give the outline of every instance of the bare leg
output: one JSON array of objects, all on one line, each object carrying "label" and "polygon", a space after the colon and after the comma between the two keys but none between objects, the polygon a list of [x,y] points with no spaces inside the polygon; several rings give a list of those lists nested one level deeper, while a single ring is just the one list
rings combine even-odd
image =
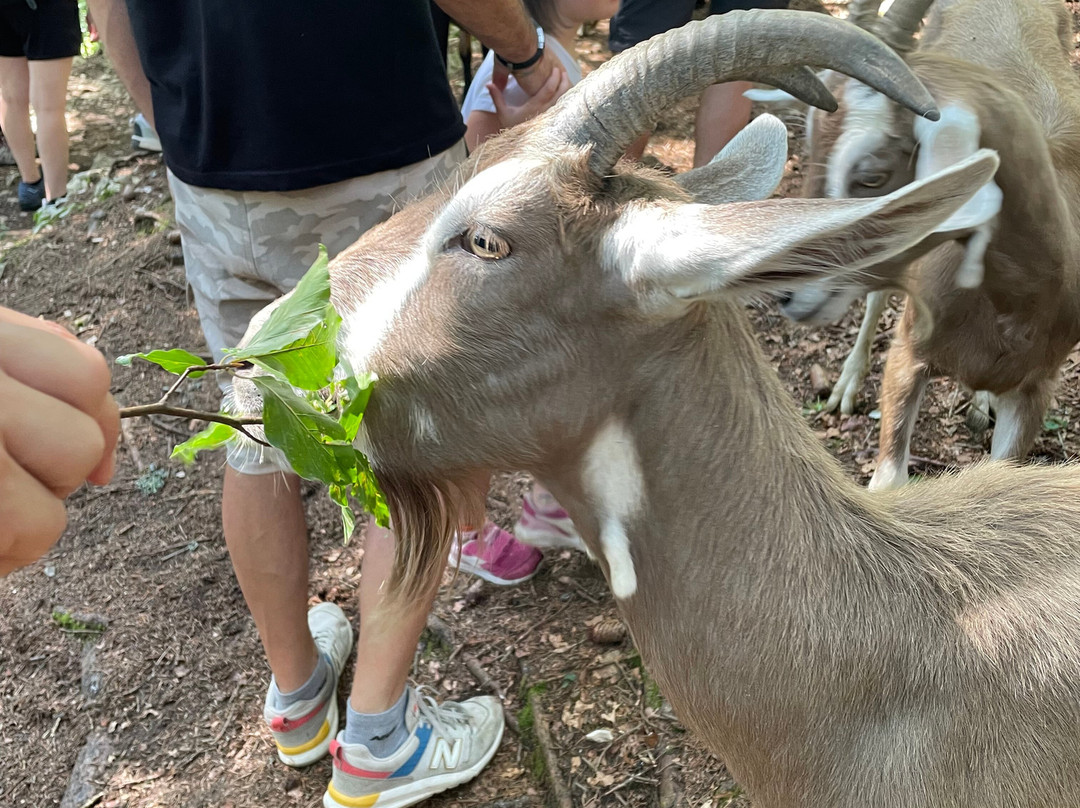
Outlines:
[{"label": "bare leg", "polygon": [[349,702],[355,711],[363,713],[378,713],[387,710],[397,702],[403,691],[418,641],[437,590],[437,581],[428,594],[410,603],[388,608],[384,602],[384,586],[390,577],[394,553],[395,538],[393,533],[371,523],[368,528],[365,540],[362,574],[359,590],[360,608],[360,627],[357,645],[357,663]]},{"label": "bare leg", "polygon": [[30,77],[27,59],[20,57],[0,57],[0,122],[19,170],[22,181],[28,183],[37,182],[41,176],[37,163],[34,135],[30,121]]},{"label": "bare leg", "polygon": [[224,534],[236,575],[257,628],[273,674],[280,690],[285,693],[298,689],[310,678],[318,662],[317,651],[307,623],[308,568],[307,529],[297,476],[281,474],[246,475],[226,467],[222,504]]},{"label": "bare leg", "polygon": [[1015,390],[993,397],[996,420],[991,445],[991,458],[1022,460],[1027,454],[1041,429],[1046,409],[1052,394],[1053,384],[1047,380],[1033,387],[1023,390]]},{"label": "bare leg", "polygon": [[752,86],[749,82],[731,82],[709,86],[703,93],[695,122],[695,144],[694,167],[704,166],[748,123],[751,110],[751,101],[742,94]]},{"label": "bare leg", "polygon": [[839,405],[841,413],[850,415],[853,411],[855,398],[865,380],[871,363],[874,339],[878,323],[888,301],[888,292],[877,291],[867,294],[865,312],[856,341],[844,364],[839,378],[825,406],[825,412],[833,412]]},{"label": "bare leg", "polygon": [[910,443],[919,408],[930,374],[927,365],[915,355],[913,347],[914,316],[912,307],[907,307],[898,328],[898,335],[890,348],[885,367],[881,399],[881,423],[878,465],[868,487],[872,490],[885,490],[900,487],[907,482],[910,457]]},{"label": "bare leg", "polygon": [[50,200],[66,195],[67,188],[69,151],[69,142],[65,116],[67,95],[67,86],[73,59],[69,58],[34,61],[29,62],[30,88],[30,97],[37,119],[37,146],[45,179],[46,198]]}]

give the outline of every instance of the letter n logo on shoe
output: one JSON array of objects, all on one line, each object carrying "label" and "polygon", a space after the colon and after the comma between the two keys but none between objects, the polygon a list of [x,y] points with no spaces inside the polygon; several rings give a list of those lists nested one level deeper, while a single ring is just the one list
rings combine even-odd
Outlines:
[{"label": "letter n logo on shoe", "polygon": [[461,754],[461,747],[462,743],[461,739],[454,739],[452,743],[441,737],[436,740],[430,763],[430,769],[436,769],[443,767],[450,769],[454,769],[459,765]]}]

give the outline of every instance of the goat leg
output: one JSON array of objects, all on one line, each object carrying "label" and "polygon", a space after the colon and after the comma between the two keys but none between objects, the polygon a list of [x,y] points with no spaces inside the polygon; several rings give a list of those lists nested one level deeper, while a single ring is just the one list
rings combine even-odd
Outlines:
[{"label": "goat leg", "polygon": [[866,308],[856,340],[844,363],[840,376],[830,395],[825,407],[825,412],[832,412],[839,406],[841,414],[850,415],[854,410],[855,397],[863,385],[871,363],[874,338],[879,320],[886,307],[889,293],[884,291],[873,291],[868,294],[866,300]]},{"label": "goat leg", "polygon": [[924,392],[931,375],[927,363],[915,353],[914,306],[907,306],[897,329],[897,335],[890,348],[885,366],[880,407],[882,416],[881,420],[878,465],[869,484],[870,490],[886,490],[900,487],[907,482],[910,457],[910,445],[913,429]]},{"label": "goat leg", "polygon": [[1026,456],[1042,427],[1044,416],[1053,392],[1053,381],[1045,379],[1026,388],[1013,390],[993,397],[996,419],[991,445],[991,458],[1021,460]]}]

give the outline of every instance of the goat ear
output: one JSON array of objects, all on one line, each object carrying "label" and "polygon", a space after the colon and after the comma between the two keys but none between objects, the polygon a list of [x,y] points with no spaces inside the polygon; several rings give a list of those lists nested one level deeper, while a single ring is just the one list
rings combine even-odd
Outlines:
[{"label": "goat ear", "polygon": [[692,195],[695,201],[711,204],[752,201],[768,198],[776,189],[782,178],[787,158],[787,129],[779,119],[764,113],[746,126],[706,165],[677,176],[675,180]]},{"label": "goat ear", "polygon": [[[978,150],[981,130],[977,116],[961,106],[953,104],[942,107],[939,121],[933,122],[916,117],[914,129],[919,148],[916,164],[916,180],[926,178],[969,157]],[[984,271],[984,255],[991,238],[995,220],[1002,207],[1003,195],[998,185],[991,180],[955,213],[934,231],[950,238],[966,238],[965,254],[956,276],[957,286],[973,289],[981,284]]]},{"label": "goat ear", "polygon": [[687,303],[724,294],[790,289],[793,284],[827,278],[840,286],[863,286],[868,270],[899,273],[903,266],[896,261],[912,251],[960,208],[992,177],[999,163],[996,153],[986,149],[938,173],[883,197],[857,200],[782,199],[714,206],[660,202],[634,205],[624,211],[604,239],[603,255],[606,265],[621,273],[630,287],[640,293],[645,305],[668,309],[674,303]]}]

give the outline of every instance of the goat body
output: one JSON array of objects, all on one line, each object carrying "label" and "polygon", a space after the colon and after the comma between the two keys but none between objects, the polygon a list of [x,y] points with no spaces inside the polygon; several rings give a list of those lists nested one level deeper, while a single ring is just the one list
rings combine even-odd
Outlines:
[{"label": "goat body", "polygon": [[[944,109],[955,108],[973,114],[978,144],[1002,154],[1002,166],[995,179],[1001,190],[1001,210],[987,232],[981,283],[966,289],[957,283],[967,247],[957,241],[943,245],[914,264],[903,285],[923,306],[907,306],[888,356],[882,390],[881,451],[872,487],[893,487],[906,481],[911,435],[925,384],[933,375],[950,375],[974,391],[989,391],[998,414],[991,456],[1022,459],[1037,435],[1061,365],[1080,336],[1080,85],[1068,61],[1069,15],[1062,3],[1051,0],[956,0],[936,3],[921,45],[907,61]],[[876,140],[871,135],[863,155],[854,145],[837,165],[845,119],[814,120],[805,192],[820,196],[831,185],[836,196],[868,196],[911,179],[912,117],[890,103]],[[880,291],[868,301],[866,320],[830,403],[848,411],[867,370],[873,329],[885,302]],[[798,319],[837,306],[823,303],[819,292],[803,290],[787,307]],[[853,87],[846,81],[836,91],[841,100]]]},{"label": "goat body", "polygon": [[[861,200],[769,200],[788,154],[783,126],[765,116],[746,129],[714,163],[676,179],[613,162],[656,110],[711,83],[760,73],[827,103],[795,57],[827,66],[871,39],[857,28],[815,15],[759,12],[723,15],[652,40],[599,68],[542,117],[486,143],[451,183],[370,231],[330,265],[334,301],[344,320],[339,346],[352,367],[379,374],[359,436],[388,497],[398,541],[392,589],[401,597],[425,591],[442,571],[456,527],[484,506],[474,480],[494,470],[530,470],[559,497],[601,565],[646,662],[683,720],[720,755],[760,808],[978,808],[1005,804],[1076,808],[1080,800],[1080,470],[984,466],[894,492],[870,493],[851,482],[811,434],[751,335],[741,297],[824,278],[841,285],[894,280],[910,256],[990,180],[998,161],[986,150],[884,197]],[[884,84],[869,66],[884,65],[909,100],[903,64],[881,47],[843,67]]]}]

